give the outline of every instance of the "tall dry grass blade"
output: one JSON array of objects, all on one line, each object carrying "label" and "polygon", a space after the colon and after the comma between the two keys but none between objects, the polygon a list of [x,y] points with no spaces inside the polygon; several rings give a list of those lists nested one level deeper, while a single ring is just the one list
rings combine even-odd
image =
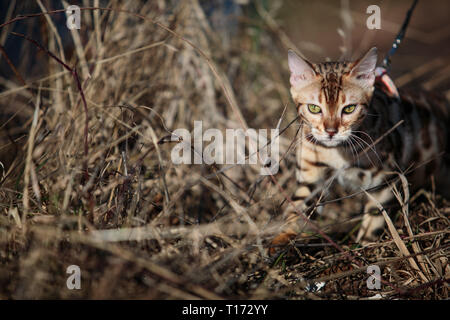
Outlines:
[{"label": "tall dry grass blade", "polygon": [[[409,191],[408,182],[405,176],[401,173],[397,173],[400,179],[404,195],[403,199],[401,195],[395,184],[391,187],[397,200],[401,206],[401,210],[408,233],[411,238],[415,237],[414,236],[411,225],[409,221],[409,206],[410,196]],[[412,243],[412,247],[415,253],[418,254],[417,258],[420,266],[423,268],[425,273],[429,275],[430,271],[428,270],[426,262],[420,254],[421,250],[417,242],[413,241]],[[426,278],[422,271],[419,271],[419,275],[425,283],[431,279]]]},{"label": "tall dry grass blade", "polygon": [[[404,256],[410,256],[410,253],[407,248],[405,244],[400,237],[391,219],[379,201],[375,199],[372,195],[363,189],[365,194],[376,204],[378,208],[382,213],[387,225],[392,237],[400,252]],[[413,258],[407,258],[412,268],[424,277],[420,269],[417,264]],[[425,281],[427,280],[425,277]]]},{"label": "tall dry grass blade", "polygon": [[24,212],[22,218],[23,231],[26,232],[26,220],[29,213],[29,185],[31,176],[30,171],[32,168],[32,157],[36,134],[37,130],[41,100],[41,94],[39,89],[36,97],[37,99],[35,102],[35,108],[31,125],[29,133],[29,137],[27,143],[27,152],[25,164],[24,175],[23,201]]}]

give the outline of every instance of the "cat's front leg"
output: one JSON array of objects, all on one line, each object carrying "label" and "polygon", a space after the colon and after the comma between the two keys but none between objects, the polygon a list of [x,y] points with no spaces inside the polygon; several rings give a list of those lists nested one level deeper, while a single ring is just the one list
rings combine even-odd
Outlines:
[{"label": "cat's front leg", "polygon": [[384,217],[378,208],[378,204],[380,204],[384,207],[393,200],[394,196],[392,191],[389,185],[384,188],[378,191],[369,193],[373,197],[368,197],[368,200],[365,205],[364,210],[363,220],[356,239],[357,242],[363,243],[376,240],[380,235],[383,231],[385,225],[385,221]]},{"label": "cat's front leg", "polygon": [[300,214],[307,214],[307,209],[313,204],[315,195],[313,193],[318,187],[318,183],[323,180],[326,169],[323,165],[318,165],[309,161],[301,161],[300,166],[296,172],[298,182],[298,187],[295,192],[293,197],[291,197],[292,202],[288,204],[288,206],[283,214],[283,226],[281,227],[282,231],[272,240],[269,252],[271,255],[275,254],[278,248],[286,245],[300,233]]}]

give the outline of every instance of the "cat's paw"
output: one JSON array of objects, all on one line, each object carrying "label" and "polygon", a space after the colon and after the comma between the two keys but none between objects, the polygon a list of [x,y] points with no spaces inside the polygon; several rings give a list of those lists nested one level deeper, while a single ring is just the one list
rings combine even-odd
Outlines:
[{"label": "cat's paw", "polygon": [[342,174],[338,175],[338,180],[341,185],[346,187],[351,190],[356,191],[361,188],[365,189],[369,188],[373,181],[372,174],[369,170],[365,170],[355,167],[346,169]]},{"label": "cat's paw", "polygon": [[276,236],[271,242],[270,245],[268,252],[270,257],[274,255],[282,248],[289,244],[291,240],[293,240],[298,235],[296,232],[292,231],[285,231]]},{"label": "cat's paw", "polygon": [[365,214],[360,228],[356,240],[356,242],[363,244],[363,245],[377,240],[384,231],[385,221],[383,215],[377,211],[375,212]]}]

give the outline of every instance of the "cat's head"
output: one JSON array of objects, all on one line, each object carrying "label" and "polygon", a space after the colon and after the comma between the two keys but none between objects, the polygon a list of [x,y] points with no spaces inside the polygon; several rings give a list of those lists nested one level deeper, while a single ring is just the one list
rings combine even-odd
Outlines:
[{"label": "cat's head", "polygon": [[356,130],[366,115],[373,91],[375,78],[375,70],[377,59],[377,50],[374,46],[362,58],[353,62],[339,62],[311,63],[301,58],[290,50],[288,54],[288,60],[291,73],[290,80],[292,97],[297,106],[299,115],[309,127],[313,140],[322,145],[329,147],[334,147],[340,145],[350,137],[352,130]]}]

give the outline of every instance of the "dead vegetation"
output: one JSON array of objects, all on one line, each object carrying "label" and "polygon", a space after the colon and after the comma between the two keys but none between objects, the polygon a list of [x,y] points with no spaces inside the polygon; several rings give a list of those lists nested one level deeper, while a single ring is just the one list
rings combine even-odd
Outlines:
[{"label": "dead vegetation", "polygon": [[[65,39],[55,24],[61,13],[29,17],[16,22],[40,31],[28,33],[29,39],[9,34],[13,29],[12,23],[1,27],[0,35],[24,43],[19,65],[7,64],[12,71],[8,77],[1,77],[1,160],[3,167],[0,189],[0,298],[25,298],[238,299],[363,299],[371,297],[386,299],[447,299],[450,270],[448,263],[449,202],[439,196],[436,190],[422,190],[408,198],[407,185],[398,193],[400,209],[391,216],[391,223],[377,242],[365,246],[355,245],[355,230],[342,232],[340,227],[347,222],[357,226],[360,216],[337,221],[317,221],[318,225],[337,245],[332,245],[312,229],[276,257],[267,257],[267,245],[280,223],[280,215],[295,186],[293,173],[295,136],[298,126],[289,98],[284,50],[290,41],[262,5],[247,11],[225,31],[213,26],[198,1],[165,1],[133,2],[112,0],[104,7],[121,8],[122,12],[90,9],[82,11],[83,28]],[[275,177],[261,176],[257,166],[174,165],[169,155],[175,143],[170,141],[171,132],[178,128],[192,129],[194,121],[201,120],[205,128],[275,128],[282,117],[282,125],[280,171]],[[66,267],[77,264],[82,269],[82,290],[67,290]],[[366,269],[370,264],[381,267],[382,290],[368,290]],[[24,12],[13,7],[8,19]],[[49,11],[40,0],[35,10]],[[32,38],[50,52],[38,50]],[[308,43],[299,49],[317,50]],[[72,71],[77,70],[81,91]],[[5,50],[1,61],[11,60]],[[96,8],[101,1],[91,1]]]}]

